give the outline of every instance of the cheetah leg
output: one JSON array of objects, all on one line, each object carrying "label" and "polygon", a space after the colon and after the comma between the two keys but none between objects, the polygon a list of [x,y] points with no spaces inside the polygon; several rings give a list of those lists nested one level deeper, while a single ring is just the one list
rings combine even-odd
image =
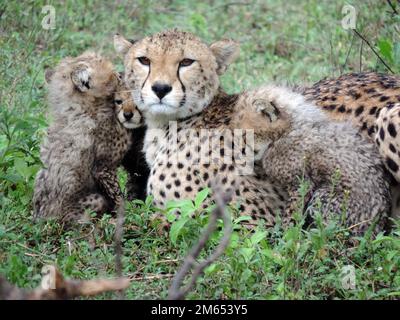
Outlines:
[{"label": "cheetah leg", "polygon": [[[386,167],[396,181],[396,182],[400,183],[400,138],[396,136],[400,133],[400,104],[397,104],[392,107],[387,107],[382,109],[376,122],[376,130],[375,141]],[[391,218],[400,219],[400,186],[391,186],[393,204],[392,202]]]},{"label": "cheetah leg", "polygon": [[96,193],[92,193],[82,197],[76,201],[70,201],[70,203],[64,207],[63,211],[64,211],[61,221],[67,229],[75,223],[84,223],[89,221],[90,217],[87,211],[93,211],[97,213],[103,213],[108,210],[108,201],[100,194]]},{"label": "cheetah leg", "polygon": [[96,170],[94,175],[96,180],[105,194],[111,201],[114,209],[119,207],[123,202],[123,195],[120,188],[116,172],[108,168],[105,167],[99,170]]}]

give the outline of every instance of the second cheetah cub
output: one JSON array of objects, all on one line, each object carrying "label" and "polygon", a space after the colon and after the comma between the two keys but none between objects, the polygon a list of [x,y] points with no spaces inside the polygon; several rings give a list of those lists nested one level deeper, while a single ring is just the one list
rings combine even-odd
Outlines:
[{"label": "second cheetah cub", "polygon": [[66,224],[87,218],[85,214],[87,209],[100,213],[113,210],[122,200],[122,193],[119,186],[116,169],[120,165],[132,142],[130,129],[139,127],[143,124],[141,115],[129,98],[125,96],[125,89],[111,62],[97,54],[88,52],[74,58],[66,58],[51,72],[45,73],[49,86],[48,99],[52,120],[47,137],[41,148],[41,158],[44,168],[39,171],[36,178],[33,202],[34,206],[34,217],[56,217]]},{"label": "second cheetah cub", "polygon": [[305,201],[305,207],[308,218],[312,218],[316,212],[320,212],[325,221],[334,217],[343,219],[354,234],[363,233],[375,219],[379,220],[376,230],[381,230],[385,222],[385,218],[390,208],[390,196],[389,187],[378,151],[374,145],[368,142],[348,123],[337,123],[330,120],[313,104],[305,101],[302,95],[296,93],[287,88],[270,85],[244,94],[240,97],[236,106],[236,118],[231,125],[237,128],[254,129],[255,143],[255,159],[262,159],[264,173],[273,184],[286,188],[290,196],[288,207],[282,220],[288,222],[299,199],[299,178],[303,178],[311,183]]}]

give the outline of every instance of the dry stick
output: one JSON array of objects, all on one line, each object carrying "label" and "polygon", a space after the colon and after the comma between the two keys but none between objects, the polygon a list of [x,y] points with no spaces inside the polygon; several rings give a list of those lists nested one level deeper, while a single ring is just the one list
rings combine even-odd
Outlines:
[{"label": "dry stick", "polygon": [[[206,229],[198,241],[191,250],[190,254],[186,257],[181,268],[174,278],[169,291],[168,300],[179,300],[184,299],[186,295],[192,288],[207,266],[211,264],[222,255],[229,243],[232,230],[231,220],[229,215],[226,212],[226,204],[228,200],[223,199],[220,192],[216,190],[215,195],[215,199],[217,207],[215,208],[210,216],[210,220]],[[222,239],[212,255],[200,263],[197,263],[196,260],[212,234],[216,230],[217,219],[222,218],[224,225],[224,230]],[[187,285],[180,290],[181,286],[185,277],[192,267],[194,269],[193,273]]]},{"label": "dry stick", "polygon": [[359,71],[361,74],[362,70],[362,61],[363,47],[364,43],[365,42],[361,41],[360,49],[359,60]]},{"label": "dry stick", "polygon": [[[123,229],[125,213],[125,205],[124,200],[122,200],[120,205],[118,205],[117,212],[117,219],[116,223],[114,240],[115,242],[115,269],[117,277],[122,277],[122,245]],[[119,299],[124,299],[124,293],[122,290],[119,295]]]},{"label": "dry stick", "polygon": [[174,274],[158,274],[154,275],[138,276],[129,276],[130,281],[141,281],[156,280],[154,279],[160,280],[158,279],[173,278],[174,276]]},{"label": "dry stick", "polygon": [[392,9],[393,10],[393,14],[399,15],[397,14],[399,14],[395,7],[391,2],[390,0],[387,0],[387,2]]},{"label": "dry stick", "polygon": [[393,71],[381,57],[378,53],[364,36],[359,33],[356,29],[353,29],[354,33],[364,41],[373,52],[384,65],[390,72],[394,74],[394,72]]},{"label": "dry stick", "polygon": [[347,65],[348,59],[351,51],[353,47],[354,41],[356,36],[354,33],[351,41],[351,44],[346,56],[345,60],[341,68],[341,74],[342,74]]},{"label": "dry stick", "polygon": [[84,280],[86,281],[73,280],[65,279],[57,269],[53,269],[55,270],[54,278],[55,276],[55,288],[44,288],[40,286],[33,290],[26,290],[18,288],[7,282],[4,278],[0,276],[0,300],[61,300],[70,299],[83,296],[92,296],[109,291],[116,291],[125,289],[130,285],[130,281],[128,278],[108,279]]}]

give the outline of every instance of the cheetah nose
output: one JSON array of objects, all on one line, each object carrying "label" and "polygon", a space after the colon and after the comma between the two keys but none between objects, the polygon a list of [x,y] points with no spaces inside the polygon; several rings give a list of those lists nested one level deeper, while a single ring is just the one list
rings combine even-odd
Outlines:
[{"label": "cheetah nose", "polygon": [[124,112],[123,114],[124,118],[128,121],[133,117],[133,112]]},{"label": "cheetah nose", "polygon": [[172,86],[171,86],[167,84],[160,83],[156,83],[151,87],[154,93],[158,96],[160,100],[164,97],[172,90]]}]

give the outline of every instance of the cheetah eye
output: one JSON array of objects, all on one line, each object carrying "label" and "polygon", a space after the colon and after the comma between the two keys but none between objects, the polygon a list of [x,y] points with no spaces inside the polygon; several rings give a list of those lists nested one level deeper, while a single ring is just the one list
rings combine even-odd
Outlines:
[{"label": "cheetah eye", "polygon": [[146,57],[139,57],[136,59],[138,59],[140,63],[147,66],[150,65],[150,59]]},{"label": "cheetah eye", "polygon": [[195,60],[187,58],[183,59],[179,64],[179,67],[183,67],[190,66]]},{"label": "cheetah eye", "polygon": [[119,99],[115,99],[114,102],[114,103],[118,105],[122,104],[123,101]]}]

